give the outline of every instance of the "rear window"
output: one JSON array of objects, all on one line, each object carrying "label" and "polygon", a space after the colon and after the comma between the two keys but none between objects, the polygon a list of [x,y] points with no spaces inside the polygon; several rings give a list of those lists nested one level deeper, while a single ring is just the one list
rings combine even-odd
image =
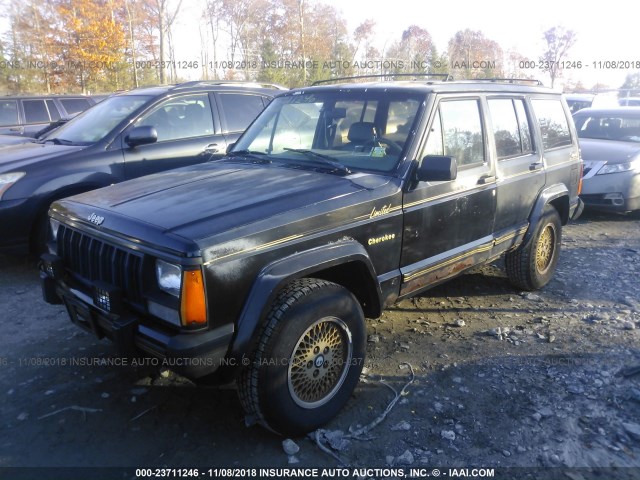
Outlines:
[{"label": "rear window", "polygon": [[571,145],[571,136],[567,117],[560,99],[538,99],[532,101],[533,108],[539,123],[541,131],[543,147],[547,150]]},{"label": "rear window", "polygon": [[635,142],[640,142],[640,115],[628,115],[602,112],[589,115],[576,115],[574,119],[579,138],[585,138]]}]

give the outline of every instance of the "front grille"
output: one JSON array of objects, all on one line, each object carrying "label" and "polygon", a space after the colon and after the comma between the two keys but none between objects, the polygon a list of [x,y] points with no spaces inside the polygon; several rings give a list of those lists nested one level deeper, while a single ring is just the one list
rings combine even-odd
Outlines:
[{"label": "front grille", "polygon": [[132,303],[139,305],[143,303],[142,290],[143,266],[143,259],[142,255],[115,246],[64,225],[60,225],[57,238],[58,254],[63,260],[64,266],[81,280],[92,282],[102,281],[120,288],[124,299]]}]

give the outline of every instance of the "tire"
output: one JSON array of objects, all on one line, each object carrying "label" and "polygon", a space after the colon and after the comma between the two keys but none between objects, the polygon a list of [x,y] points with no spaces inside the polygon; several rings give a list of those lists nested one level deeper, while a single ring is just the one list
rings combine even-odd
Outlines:
[{"label": "tire", "polygon": [[364,316],[359,303],[351,293],[340,285],[319,279],[301,279],[291,283],[280,292],[267,315],[256,347],[249,357],[250,363],[241,370],[238,381],[238,394],[248,419],[255,420],[272,431],[285,435],[297,436],[319,428],[335,416],[346,403],[358,382],[365,356],[365,331]]},{"label": "tire", "polygon": [[551,205],[546,205],[529,241],[514,251],[507,253],[505,259],[506,273],[511,283],[520,289],[529,291],[539,289],[546,285],[550,280],[555,272],[559,257],[561,245],[561,221],[557,210]]}]

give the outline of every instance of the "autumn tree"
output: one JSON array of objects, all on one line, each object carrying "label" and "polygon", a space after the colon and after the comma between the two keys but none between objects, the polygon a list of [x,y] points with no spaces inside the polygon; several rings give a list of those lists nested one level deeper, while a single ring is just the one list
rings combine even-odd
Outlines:
[{"label": "autumn tree", "polygon": [[60,45],[64,63],[64,72],[67,76],[77,79],[83,92],[96,89],[101,89],[104,84],[119,88],[116,69],[118,63],[124,63],[125,31],[121,22],[117,20],[117,11],[120,4],[115,0],[57,0],[56,7],[59,13],[60,33]]},{"label": "autumn tree", "polygon": [[354,41],[356,42],[353,48],[353,54],[352,61],[355,61],[359,52],[361,53],[360,58],[366,62],[368,59],[373,57],[378,52],[373,48],[371,46],[371,41],[375,35],[375,30],[376,22],[371,19],[367,19],[356,28],[353,35]]},{"label": "autumn tree", "polygon": [[500,77],[504,76],[502,67],[503,57],[503,52],[498,43],[485,37],[481,31],[466,29],[455,33],[448,43],[448,54],[451,67],[451,73],[458,79],[466,79]]},{"label": "autumn tree", "polygon": [[576,41],[576,34],[572,30],[568,30],[560,26],[555,26],[544,32],[543,37],[546,45],[545,50],[540,59],[543,64],[543,71],[548,72],[551,80],[551,86],[553,89],[556,79],[562,75],[561,61],[566,60],[569,51]]},{"label": "autumn tree", "polygon": [[435,45],[429,32],[425,29],[416,25],[412,25],[403,31],[400,41],[393,43],[385,53],[383,67],[380,73],[384,74],[389,73],[433,73],[433,64],[435,51]]},{"label": "autumn tree", "polygon": [[172,27],[180,10],[182,4],[182,0],[178,0],[177,3],[170,0],[150,0],[145,3],[145,7],[149,16],[155,20],[154,28],[157,30],[157,34],[159,45],[159,50],[157,62],[159,66],[158,70],[159,82],[162,84],[166,83],[166,72],[165,63],[167,60],[166,50],[169,45],[169,56],[168,61],[170,66],[172,66],[171,74],[175,78],[176,74],[175,67],[175,53],[172,47]]},{"label": "autumn tree", "polygon": [[619,97],[621,98],[629,96],[633,96],[640,95],[640,70],[639,72],[631,73],[627,74],[624,82],[620,88]]}]

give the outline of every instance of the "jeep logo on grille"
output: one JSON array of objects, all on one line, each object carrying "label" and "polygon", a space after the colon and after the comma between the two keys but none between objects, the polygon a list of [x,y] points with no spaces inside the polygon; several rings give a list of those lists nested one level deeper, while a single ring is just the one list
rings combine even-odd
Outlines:
[{"label": "jeep logo on grille", "polygon": [[87,220],[92,223],[99,226],[100,225],[104,222],[105,218],[94,213],[93,213],[88,216]]}]

